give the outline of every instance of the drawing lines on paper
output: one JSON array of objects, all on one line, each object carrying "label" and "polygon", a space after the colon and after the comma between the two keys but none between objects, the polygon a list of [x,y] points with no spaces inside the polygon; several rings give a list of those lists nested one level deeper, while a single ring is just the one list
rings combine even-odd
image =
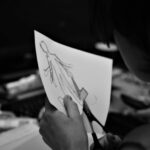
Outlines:
[{"label": "drawing lines on paper", "polygon": [[[47,66],[43,69],[44,71],[45,76],[49,76],[50,78],[51,83],[56,87],[54,88],[60,88],[62,92],[64,95],[69,94],[76,102],[82,106],[83,101],[80,98],[80,94],[81,90],[78,87],[70,70],[73,67],[69,64],[67,64],[62,61],[55,53],[50,52],[48,47],[45,41],[41,41],[40,43],[40,47],[45,54],[46,62],[47,60]],[[62,99],[59,95],[58,99],[62,104]]]},{"label": "drawing lines on paper", "polygon": [[50,52],[47,45],[44,41],[41,41],[40,44],[40,46],[42,50],[45,54],[48,66],[45,68],[44,69],[45,74],[47,77],[48,73],[51,81],[51,83],[55,84],[56,87],[57,85],[55,83],[55,79],[56,81],[55,77],[57,77],[58,80],[59,78],[57,71],[59,70],[56,70],[57,66],[56,63],[64,69],[68,76],[71,76],[71,74],[68,69],[72,67],[68,64],[63,63],[59,57],[55,54]]}]

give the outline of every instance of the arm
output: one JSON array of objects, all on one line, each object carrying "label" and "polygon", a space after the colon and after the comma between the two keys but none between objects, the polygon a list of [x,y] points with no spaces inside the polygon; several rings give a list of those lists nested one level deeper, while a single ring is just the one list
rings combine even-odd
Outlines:
[{"label": "arm", "polygon": [[[71,97],[67,96],[65,96],[64,100],[64,104],[67,112],[67,116],[57,110],[51,105],[50,105],[48,101],[46,103],[46,110],[40,123],[40,132],[45,143],[54,150],[88,150],[88,139],[87,135],[83,122],[82,118],[79,113],[77,106],[71,99]],[[118,136],[109,133],[102,137],[99,141],[100,143],[105,150],[109,150],[113,148],[114,149],[120,144],[121,140]],[[93,143],[90,148],[92,150],[93,148]]]},{"label": "arm", "polygon": [[50,103],[46,106],[46,110],[40,123],[40,132],[46,144],[52,148],[54,150],[88,150],[88,140],[86,131],[83,123],[82,118],[79,113],[77,106],[71,99],[68,95],[64,99],[64,104],[66,109],[67,115],[67,116],[57,110],[50,107]]}]

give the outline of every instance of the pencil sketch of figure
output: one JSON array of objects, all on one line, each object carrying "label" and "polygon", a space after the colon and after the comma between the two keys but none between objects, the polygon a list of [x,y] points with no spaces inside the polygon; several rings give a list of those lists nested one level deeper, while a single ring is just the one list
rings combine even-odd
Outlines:
[{"label": "pencil sketch of figure", "polygon": [[[55,53],[50,52],[48,47],[45,41],[41,41],[40,44],[41,49],[45,54],[45,55],[47,62],[47,66],[44,70],[45,75],[50,77],[50,79],[51,83],[56,87],[54,88],[58,88],[64,93],[62,94],[67,95],[69,94],[77,103],[81,105],[83,104],[83,100],[85,100],[88,94],[86,90],[83,88],[80,90],[75,81],[73,75],[70,70],[72,65],[64,63]],[[60,99],[60,98],[61,97],[57,98]]]}]

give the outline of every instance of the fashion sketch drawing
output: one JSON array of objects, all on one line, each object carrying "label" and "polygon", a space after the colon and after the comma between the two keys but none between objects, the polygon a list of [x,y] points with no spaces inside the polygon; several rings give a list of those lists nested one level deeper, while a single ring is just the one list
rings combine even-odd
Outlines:
[{"label": "fashion sketch drawing", "polygon": [[[41,41],[40,43],[40,47],[44,54],[47,62],[47,66],[44,67],[46,68],[43,68],[44,73],[47,78],[48,76],[51,83],[54,87],[60,89],[64,96],[65,95],[70,95],[73,99],[75,101],[82,106],[83,104],[83,100],[85,100],[88,94],[88,92],[84,89],[86,88],[79,89],[79,88],[75,80],[71,71],[72,67],[71,65],[63,62],[56,54],[51,51],[50,50],[46,42],[45,41]],[[62,102],[62,96],[61,98],[59,95],[58,100]]]}]

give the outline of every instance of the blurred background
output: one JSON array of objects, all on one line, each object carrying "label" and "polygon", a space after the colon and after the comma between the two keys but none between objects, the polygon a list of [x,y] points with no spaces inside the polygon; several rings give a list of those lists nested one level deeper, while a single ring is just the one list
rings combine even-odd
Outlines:
[{"label": "blurred background", "polygon": [[[38,31],[58,42],[88,52],[114,59],[113,60],[112,89],[111,104],[106,126],[111,133],[117,134],[123,137],[132,129],[148,121],[149,120],[144,120],[128,115],[128,111],[133,111],[140,108],[131,103],[134,101],[138,101],[142,102],[143,108],[148,107],[149,105],[150,86],[137,79],[133,74],[128,71],[121,57],[117,47],[112,36],[112,42],[109,47],[100,41],[96,41],[91,33],[90,21],[89,1],[83,0],[67,0],[61,1],[55,0],[29,0],[14,0],[16,1],[8,0],[2,0],[0,3],[0,135],[6,131],[19,127],[23,124],[29,123],[33,120],[38,122],[41,118],[46,97],[39,75],[38,70],[34,44],[34,30]],[[143,107],[143,103],[148,105],[144,106]]]}]

